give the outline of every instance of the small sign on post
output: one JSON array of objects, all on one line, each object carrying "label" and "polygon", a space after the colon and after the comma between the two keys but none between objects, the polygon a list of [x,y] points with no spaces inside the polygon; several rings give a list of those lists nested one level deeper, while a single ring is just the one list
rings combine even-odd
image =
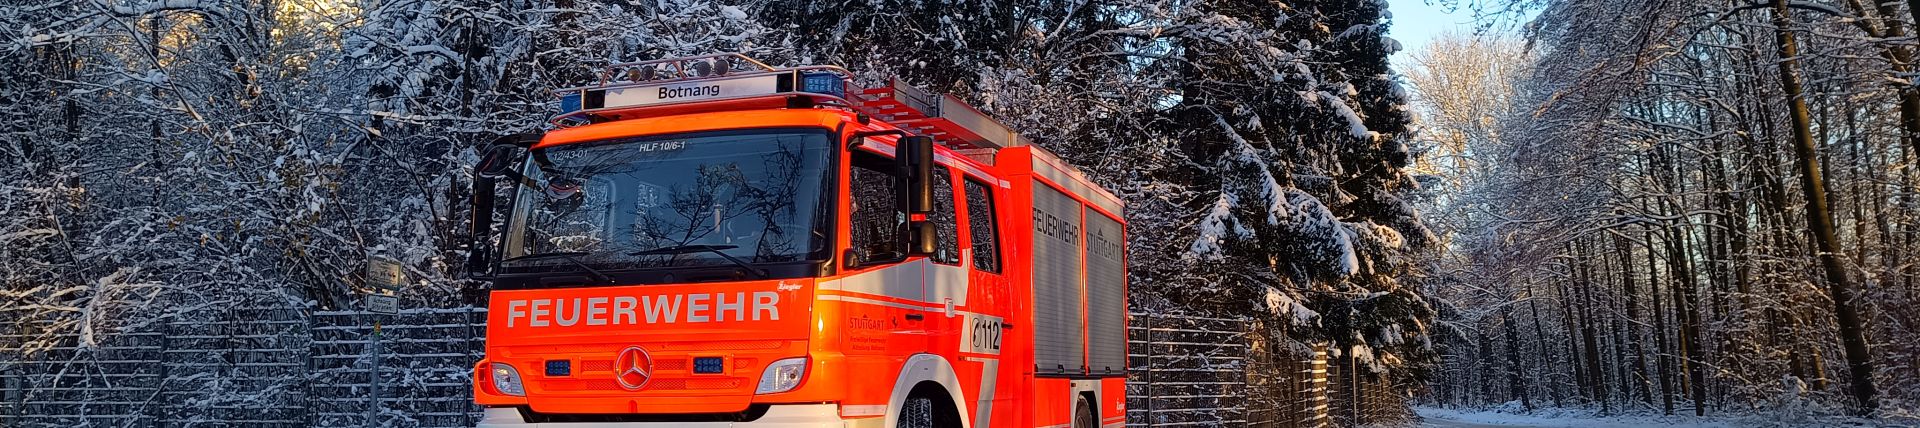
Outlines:
[{"label": "small sign on post", "polygon": [[407,283],[407,276],[404,267],[396,261],[381,257],[369,256],[366,265],[366,285],[377,289],[365,294],[364,305],[367,312],[378,314],[396,314],[398,310],[398,300],[395,293]]},{"label": "small sign on post", "polygon": [[389,293],[368,293],[365,297],[364,303],[366,311],[371,313],[392,315],[398,313],[398,301],[397,296]]},{"label": "small sign on post", "polygon": [[[375,289],[366,293],[363,303],[365,311],[374,314],[394,315],[398,313],[398,297],[394,294],[408,282],[405,268],[399,262],[370,254],[367,259],[365,284]],[[380,393],[381,383],[381,317],[374,317],[373,329],[369,343],[371,348],[372,362],[369,375],[371,404],[368,409],[367,426],[381,426],[379,416],[382,409]]]},{"label": "small sign on post", "polygon": [[406,273],[402,265],[395,261],[383,258],[371,257],[367,260],[366,271],[366,284],[373,287],[388,291],[395,291],[407,283]]}]

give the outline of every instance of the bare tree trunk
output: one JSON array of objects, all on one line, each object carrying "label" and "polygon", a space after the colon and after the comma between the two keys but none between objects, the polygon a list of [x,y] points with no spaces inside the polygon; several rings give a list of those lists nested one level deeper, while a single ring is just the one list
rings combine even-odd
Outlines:
[{"label": "bare tree trunk", "polygon": [[[1655,337],[1659,350],[1658,361],[1664,414],[1672,416],[1675,403],[1675,371],[1673,365],[1673,352],[1668,337],[1669,329],[1660,286],[1663,282],[1659,280],[1657,275],[1650,275],[1650,296],[1655,324]],[[1652,241],[1656,234],[1650,229],[1647,234],[1647,258],[1650,271],[1658,267],[1657,254]],[[1668,278],[1672,278],[1672,270],[1668,269]]]},{"label": "bare tree trunk", "polygon": [[[1706,396],[1705,372],[1700,341],[1700,304],[1696,271],[1693,265],[1690,250],[1691,235],[1685,226],[1684,217],[1681,225],[1667,227],[1669,238],[1665,240],[1671,276],[1676,280],[1671,284],[1675,319],[1679,325],[1679,348],[1684,357],[1680,361],[1681,369],[1686,375],[1681,379],[1684,386],[1691,391],[1696,415],[1704,415]],[[1663,177],[1667,182],[1666,190],[1677,195],[1684,195],[1685,189],[1677,171],[1678,158],[1671,149],[1663,146],[1656,149],[1657,159],[1661,160],[1656,177]],[[1683,213],[1685,208],[1678,202],[1662,198],[1663,210],[1673,213]]]},{"label": "bare tree trunk", "polygon": [[1613,378],[1609,385],[1609,392],[1618,391],[1617,397],[1624,407],[1632,400],[1632,374],[1628,364],[1629,358],[1626,353],[1626,336],[1621,315],[1624,311],[1619,305],[1618,290],[1615,286],[1617,273],[1613,265],[1614,258],[1606,256],[1601,250],[1603,245],[1597,236],[1590,244],[1595,251],[1595,257],[1599,261],[1603,275],[1601,298],[1607,324],[1602,340],[1611,351],[1609,365]]},{"label": "bare tree trunk", "polygon": [[1521,343],[1510,306],[1502,308],[1501,320],[1507,344],[1506,355],[1509,367],[1508,373],[1509,377],[1510,399],[1520,401],[1525,409],[1529,412],[1533,410],[1533,406],[1528,389],[1527,379],[1519,350]]},{"label": "bare tree trunk", "polygon": [[[1909,150],[1920,151],[1920,90],[1908,85],[1899,89],[1899,108],[1902,138]],[[1910,45],[1898,45],[1886,47],[1887,57],[1892,65],[1891,69],[1895,75],[1910,75],[1914,68],[1914,48]],[[1892,17],[1897,6],[1891,1],[1876,1],[1879,14],[1885,17],[1886,30],[1881,38],[1896,39],[1905,37],[1907,32],[1902,21]],[[1907,0],[1908,11],[1916,23],[1920,23],[1920,0]],[[1915,169],[1909,165],[1908,170]]]},{"label": "bare tree trunk", "polygon": [[1613,241],[1615,252],[1619,255],[1622,269],[1622,285],[1625,298],[1625,314],[1627,318],[1626,327],[1627,333],[1626,340],[1631,346],[1631,364],[1635,377],[1633,383],[1639,385],[1639,395],[1649,407],[1653,404],[1646,362],[1646,356],[1639,324],[1641,319],[1637,301],[1639,292],[1636,287],[1633,268],[1632,249],[1623,237],[1615,234]]},{"label": "bare tree trunk", "polygon": [[[1576,271],[1573,265],[1573,261],[1569,260],[1567,264],[1567,280],[1555,281],[1565,331],[1567,354],[1574,384],[1575,396],[1584,399],[1591,399],[1590,391],[1587,385],[1587,377],[1583,360],[1584,354],[1580,353],[1579,345],[1576,312],[1573,308],[1572,296],[1568,282],[1573,279]],[[1574,254],[1569,245],[1565,254]]]},{"label": "bare tree trunk", "polygon": [[1705,411],[1706,386],[1699,342],[1699,325],[1697,287],[1686,244],[1689,239],[1682,228],[1669,229],[1670,238],[1667,243],[1670,264],[1676,281],[1672,285],[1674,290],[1672,294],[1675,318],[1679,325],[1679,347],[1683,357],[1680,362],[1681,368],[1686,374],[1682,380],[1691,394],[1697,416],[1703,416]]},{"label": "bare tree trunk", "polygon": [[1796,153],[1806,199],[1806,212],[1831,295],[1851,378],[1851,391],[1862,413],[1870,413],[1877,407],[1875,386],[1872,381],[1873,365],[1867,350],[1864,328],[1852,300],[1854,296],[1851,281],[1844,268],[1826,200],[1826,192],[1811,130],[1810,117],[1798,74],[1798,51],[1796,38],[1792,31],[1788,6],[1785,0],[1774,0],[1773,19],[1780,60],[1778,64],[1782,88],[1789,101]]},{"label": "bare tree trunk", "polygon": [[[1538,297],[1533,290],[1533,278],[1529,277],[1524,281],[1530,310],[1532,314],[1533,328],[1536,339],[1537,352],[1544,367],[1552,367],[1554,362],[1550,350],[1550,346],[1547,342],[1548,337],[1544,332],[1541,314],[1538,305]],[[1546,388],[1555,407],[1563,407],[1564,403],[1559,389],[1549,382]]]},{"label": "bare tree trunk", "polygon": [[1581,309],[1583,321],[1581,331],[1585,352],[1585,365],[1592,396],[1602,405],[1602,414],[1611,413],[1607,384],[1601,365],[1601,355],[1596,332],[1596,321],[1592,309],[1596,303],[1593,297],[1594,282],[1592,269],[1589,262],[1592,258],[1584,246],[1575,241],[1574,247],[1579,270],[1579,281],[1577,285],[1582,300]]},{"label": "bare tree trunk", "polygon": [[1494,391],[1496,385],[1495,376],[1497,377],[1496,360],[1492,336],[1480,332],[1478,336],[1478,354],[1476,359],[1479,363],[1478,377],[1476,381],[1481,388],[1477,395],[1480,403],[1487,404],[1492,404],[1497,396]]},{"label": "bare tree trunk", "polygon": [[[1920,168],[1907,168],[1902,179],[1902,188],[1907,193],[1901,198],[1903,211],[1907,215],[1912,216],[1920,213]],[[1903,252],[1919,250],[1916,246],[1920,243],[1920,226],[1911,218],[1901,226],[1901,233],[1904,237],[1902,245]],[[1911,292],[1916,288],[1916,278],[1920,277],[1920,273],[1903,273],[1902,278],[1902,289]],[[1906,150],[1906,158],[1911,162],[1920,162],[1920,147],[1911,147]],[[1910,266],[1903,265],[1899,268],[1903,271],[1916,270]],[[1909,257],[1899,257],[1898,259],[1904,261]]]}]

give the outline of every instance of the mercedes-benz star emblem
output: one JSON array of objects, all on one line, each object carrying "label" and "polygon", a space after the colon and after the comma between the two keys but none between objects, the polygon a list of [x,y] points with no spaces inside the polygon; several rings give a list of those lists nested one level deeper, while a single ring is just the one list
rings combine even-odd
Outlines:
[{"label": "mercedes-benz star emblem", "polygon": [[621,351],[614,360],[615,379],[622,387],[630,391],[637,391],[641,389],[650,381],[653,368],[653,362],[649,353],[640,346],[630,346]]}]

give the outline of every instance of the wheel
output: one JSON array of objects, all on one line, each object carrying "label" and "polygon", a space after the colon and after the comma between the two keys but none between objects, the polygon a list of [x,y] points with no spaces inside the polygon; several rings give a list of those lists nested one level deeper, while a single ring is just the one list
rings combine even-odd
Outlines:
[{"label": "wheel", "polygon": [[1086,397],[1082,396],[1076,400],[1076,413],[1072,425],[1073,428],[1095,428],[1099,426],[1098,421],[1091,403]]},{"label": "wheel", "polygon": [[937,387],[932,391],[924,391],[917,387],[915,392],[909,396],[902,406],[896,426],[900,428],[958,428],[963,425],[958,409],[946,397],[944,392],[938,392]]},{"label": "wheel", "polygon": [[900,428],[935,428],[934,404],[932,399],[919,396],[908,397],[902,408],[896,426]]}]

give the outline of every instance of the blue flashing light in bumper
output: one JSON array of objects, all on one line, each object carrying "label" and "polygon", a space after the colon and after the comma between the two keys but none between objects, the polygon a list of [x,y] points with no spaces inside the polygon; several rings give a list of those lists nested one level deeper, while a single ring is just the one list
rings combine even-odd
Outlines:
[{"label": "blue flashing light in bumper", "polygon": [[724,372],[724,359],[720,357],[698,357],[694,359],[694,374],[719,374]]}]

